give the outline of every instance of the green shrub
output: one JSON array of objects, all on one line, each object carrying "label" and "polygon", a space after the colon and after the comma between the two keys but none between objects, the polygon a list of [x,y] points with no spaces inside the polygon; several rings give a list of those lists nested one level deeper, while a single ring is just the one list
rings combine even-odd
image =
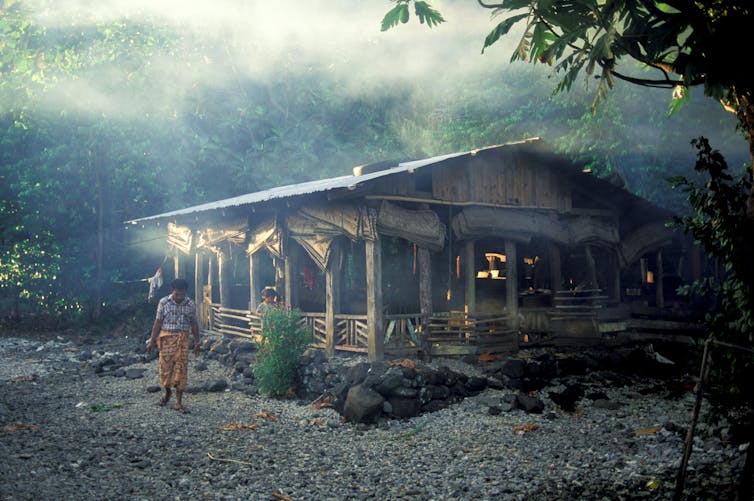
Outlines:
[{"label": "green shrub", "polygon": [[285,396],[297,380],[299,360],[310,343],[310,337],[305,328],[300,322],[301,314],[297,309],[291,311],[272,309],[267,312],[264,317],[261,338],[258,344],[257,358],[253,370],[257,385],[261,393],[273,397]]}]

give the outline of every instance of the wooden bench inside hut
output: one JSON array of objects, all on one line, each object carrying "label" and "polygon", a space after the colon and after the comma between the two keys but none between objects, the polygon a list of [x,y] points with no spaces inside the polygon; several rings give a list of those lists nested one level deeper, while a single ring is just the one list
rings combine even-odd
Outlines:
[{"label": "wooden bench inside hut", "polygon": [[130,221],[130,227],[160,224],[167,228],[167,245],[173,250],[176,276],[193,276],[203,329],[252,340],[260,333],[261,321],[255,312],[263,286],[274,286],[287,306],[299,309],[315,346],[332,355],[338,351],[367,353],[373,360],[389,356],[462,355],[519,350],[520,345],[614,343],[643,337],[674,338],[696,335],[701,310],[676,296],[676,287],[700,277],[705,265],[698,247],[665,226],[671,214],[552,153],[540,139],[533,139],[419,160],[357,166],[349,175],[280,187]]}]

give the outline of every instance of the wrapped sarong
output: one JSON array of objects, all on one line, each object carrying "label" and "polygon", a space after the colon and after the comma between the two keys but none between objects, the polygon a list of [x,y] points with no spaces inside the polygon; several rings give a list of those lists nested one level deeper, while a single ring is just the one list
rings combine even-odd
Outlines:
[{"label": "wrapped sarong", "polygon": [[161,331],[157,340],[159,352],[159,360],[158,364],[160,383],[163,388],[175,387],[177,391],[183,392],[187,384],[187,374],[189,351],[189,332],[181,332]]}]

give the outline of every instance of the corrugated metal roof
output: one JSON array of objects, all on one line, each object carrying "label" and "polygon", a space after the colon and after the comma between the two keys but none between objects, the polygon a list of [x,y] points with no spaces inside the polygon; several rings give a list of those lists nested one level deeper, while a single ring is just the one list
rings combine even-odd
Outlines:
[{"label": "corrugated metal roof", "polygon": [[398,163],[395,167],[359,176],[349,175],[288,185],[203,204],[137,219],[126,221],[125,224],[136,224],[142,222],[169,218],[220,209],[254,204],[268,201],[316,193],[345,188],[354,188],[361,183],[403,172],[411,172],[420,168],[454,158],[474,155],[479,152],[540,141],[538,137],[520,141],[491,146],[470,151],[454,153],[423,159]]}]

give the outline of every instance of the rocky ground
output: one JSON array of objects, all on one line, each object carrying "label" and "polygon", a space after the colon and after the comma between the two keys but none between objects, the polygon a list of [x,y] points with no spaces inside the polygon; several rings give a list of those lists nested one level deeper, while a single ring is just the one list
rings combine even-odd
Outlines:
[{"label": "rocky ground", "polygon": [[[0,336],[0,498],[12,500],[101,499],[358,500],[362,499],[461,500],[670,499],[693,403],[692,378],[655,380],[595,371],[553,380],[534,394],[545,406],[534,413],[505,405],[513,391],[496,383],[441,410],[405,419],[379,419],[375,425],[346,422],[333,408],[311,405],[311,399],[267,399],[256,394],[238,369],[209,356],[206,348],[189,370],[190,388],[183,404],[192,412],[185,415],[158,405],[156,362],[142,355],[143,341],[120,334],[105,341],[64,335],[39,338]],[[748,445],[735,440],[730,426],[724,421],[700,424],[690,463],[685,499],[733,499],[733,488]],[[576,382],[586,393],[568,413],[550,395],[561,395]],[[451,360],[435,360],[469,376],[487,377],[483,366]]]}]

